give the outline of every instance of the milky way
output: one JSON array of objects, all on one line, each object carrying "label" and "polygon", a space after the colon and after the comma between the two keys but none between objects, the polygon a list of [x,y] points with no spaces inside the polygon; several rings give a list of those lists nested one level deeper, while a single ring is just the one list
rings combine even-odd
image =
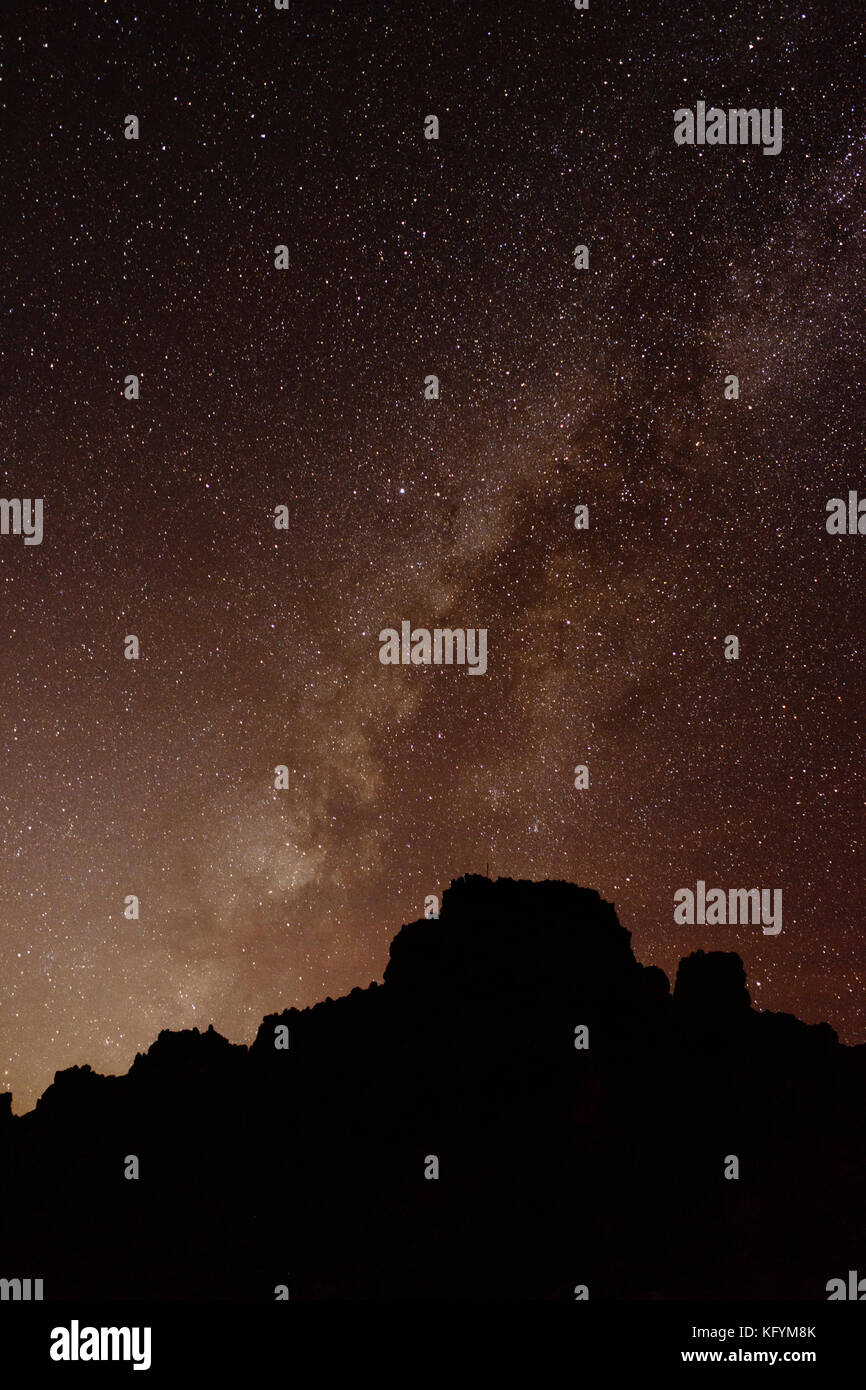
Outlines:
[{"label": "milky way", "polygon": [[[854,1],[673,7],[632,3],[371,4],[155,3],[5,6],[2,355],[3,497],[44,499],[44,543],[0,535],[0,705],[2,850],[0,1068],[22,1111],[65,1065],[122,1072],[162,1029],[209,1025],[247,1042],[263,1014],[381,979],[391,935],[460,873],[573,879],[614,902],[639,959],[667,970],[697,946],[741,952],[755,1005],[831,1022],[845,1042],[862,1042],[864,537],[827,534],[826,501],[866,487],[862,448],[863,48]],[[675,925],[672,895],[697,881],[784,890],[784,930]],[[784,111],[783,148],[677,146],[672,113],[697,102]],[[474,680],[460,667],[381,665],[379,631],[412,625],[488,630],[488,673]],[[727,635],[739,636],[740,660],[724,659]],[[589,530],[574,528],[575,506],[589,506]],[[140,377],[140,400],[123,397],[130,373]],[[123,658],[127,634],[140,640],[138,661]],[[139,140],[123,137],[127,114],[139,117]],[[130,894],[140,897],[140,920],[123,916]]]}]

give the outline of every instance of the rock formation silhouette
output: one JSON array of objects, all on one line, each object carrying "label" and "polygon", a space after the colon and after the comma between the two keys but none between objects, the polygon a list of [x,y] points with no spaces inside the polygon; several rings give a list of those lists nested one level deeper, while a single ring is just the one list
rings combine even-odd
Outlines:
[{"label": "rock formation silhouette", "polygon": [[[445,890],[440,919],[415,921],[396,934],[382,985],[265,1018],[251,1047],[232,1045],[213,1031],[164,1032],[124,1077],[101,1077],[86,1067],[61,1071],[31,1113],[16,1118],[0,1097],[0,1277],[42,1277],[46,1297],[272,1300],[281,1284],[293,1299],[574,1299],[576,1286],[586,1285],[591,1300],[706,1298],[826,1299],[826,1280],[864,1263],[866,1226],[862,1187],[866,1163],[866,1047],[842,1047],[830,1027],[752,1009],[739,956],[699,950],[681,962],[672,994],[665,974],[635,961],[627,932],[597,893],[562,882],[530,883],[469,876]],[[139,1159],[139,1179],[123,1176],[129,1155]],[[739,1178],[724,1177],[731,1155],[739,1161]],[[279,1028],[288,1028],[288,1047],[276,1047]]]}]

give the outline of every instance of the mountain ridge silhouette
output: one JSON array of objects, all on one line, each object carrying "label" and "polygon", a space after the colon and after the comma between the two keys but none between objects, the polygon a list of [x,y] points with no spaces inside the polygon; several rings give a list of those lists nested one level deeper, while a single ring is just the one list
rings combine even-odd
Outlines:
[{"label": "mountain ridge silhouette", "polygon": [[[280,1286],[294,1299],[571,1299],[582,1285],[591,1298],[824,1298],[827,1280],[863,1263],[866,1228],[859,1188],[866,1155],[866,1049],[842,1046],[830,1026],[752,1009],[742,960],[735,953],[697,950],[681,960],[673,989],[662,970],[636,962],[629,933],[597,892],[560,881],[495,880],[470,874],[446,888],[439,917],[406,924],[393,939],[383,980],[311,1006],[266,1015],[251,1045],[233,1044],[212,1029],[164,1030],[122,1077],[99,1076],[87,1066],[61,1070],[30,1113],[13,1117],[8,1094],[0,1107],[0,1180],[15,1199],[0,1216],[1,1276],[43,1277],[46,1297],[273,1299]],[[123,1177],[134,1154],[141,1176]],[[288,1030],[288,1047],[276,1047],[279,1029]],[[740,1177],[723,1176],[733,1155]]]}]

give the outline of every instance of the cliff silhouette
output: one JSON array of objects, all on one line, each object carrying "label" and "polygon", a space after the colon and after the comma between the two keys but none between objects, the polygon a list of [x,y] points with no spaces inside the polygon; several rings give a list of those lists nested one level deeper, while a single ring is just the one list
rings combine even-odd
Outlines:
[{"label": "cliff silhouette", "polygon": [[[281,1284],[293,1299],[574,1299],[576,1285],[586,1285],[590,1299],[826,1299],[826,1280],[865,1265],[866,1047],[842,1047],[831,1028],[752,1009],[742,962],[736,954],[698,951],[681,961],[673,990],[662,970],[640,966],[612,907],[592,891],[562,882],[518,882],[469,876],[445,890],[440,918],[405,925],[393,940],[383,983],[316,1006],[267,1016],[250,1048],[231,1044],[213,1031],[163,1032],[123,1077],[102,1077],[86,1067],[61,1071],[30,1114],[14,1117],[9,1096],[0,1098],[0,1277],[42,1277],[46,1298],[272,1299]],[[139,1159],[139,1179],[123,1176],[129,1155]],[[725,1179],[729,1155],[739,1160],[739,1179]]]}]

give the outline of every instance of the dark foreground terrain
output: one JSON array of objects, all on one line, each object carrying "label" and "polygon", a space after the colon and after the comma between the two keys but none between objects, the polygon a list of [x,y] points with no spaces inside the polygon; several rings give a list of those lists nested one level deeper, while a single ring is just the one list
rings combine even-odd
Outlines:
[{"label": "dark foreground terrain", "polygon": [[[295,1299],[573,1299],[580,1284],[592,1300],[708,1298],[827,1299],[827,1280],[866,1267],[866,1047],[842,1047],[828,1025],[807,1026],[791,1016],[752,1011],[740,957],[699,951],[681,962],[673,992],[661,970],[639,966],[612,907],[594,892],[559,882],[532,883],[471,877],[456,881],[444,895],[441,918],[406,925],[393,941],[383,985],[265,1019],[251,1048],[232,1045],[215,1032],[164,1032],[124,1077],[102,1077],[83,1067],[60,1072],[33,1112],[17,1119],[0,1099],[0,1277],[43,1278],[45,1298],[273,1299],[280,1285]],[[123,1176],[133,1154],[139,1162],[138,1180]],[[739,1160],[739,1179],[725,1178],[731,1155]]]}]

